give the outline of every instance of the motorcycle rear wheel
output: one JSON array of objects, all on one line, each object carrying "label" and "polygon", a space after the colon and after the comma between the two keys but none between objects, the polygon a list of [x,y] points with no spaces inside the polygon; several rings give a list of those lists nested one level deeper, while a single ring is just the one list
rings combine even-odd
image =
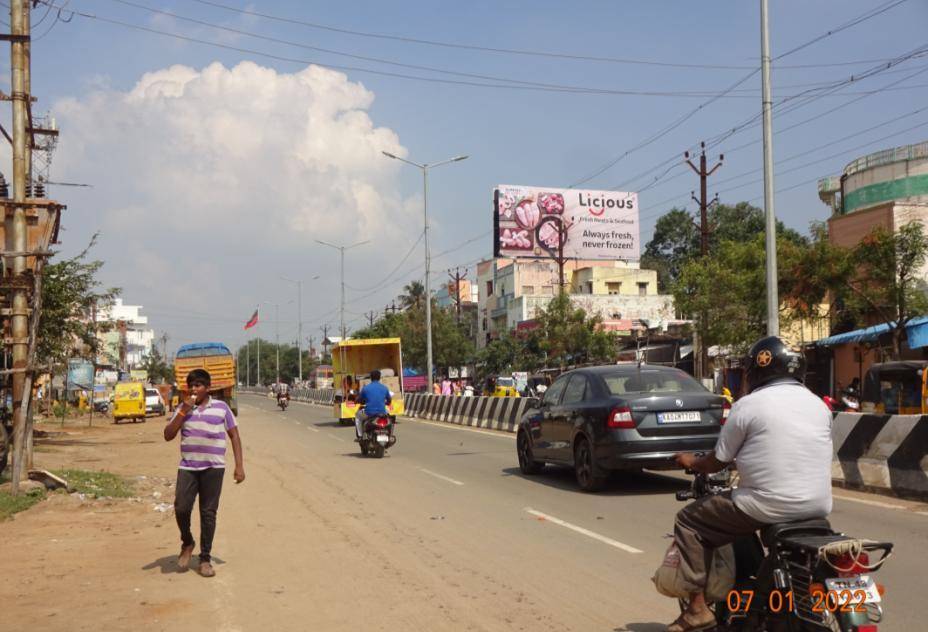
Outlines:
[{"label": "motorcycle rear wheel", "polygon": [[383,445],[376,442],[370,449],[371,455],[375,458],[383,458],[385,453],[385,449]]}]

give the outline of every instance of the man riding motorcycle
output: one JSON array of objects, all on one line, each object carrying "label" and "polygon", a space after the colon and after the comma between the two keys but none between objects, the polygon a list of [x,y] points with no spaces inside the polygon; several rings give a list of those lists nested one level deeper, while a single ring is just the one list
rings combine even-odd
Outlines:
[{"label": "man riding motorcycle", "polygon": [[282,399],[286,399],[288,404],[290,399],[290,395],[288,385],[285,383],[280,383],[276,385],[276,397],[278,405]]},{"label": "man riding motorcycle", "polygon": [[750,393],[734,404],[713,452],[701,457],[688,453],[677,454],[676,461],[682,467],[702,473],[715,473],[736,461],[741,483],[736,489],[693,502],[676,514],[674,536],[681,555],[680,571],[690,595],[686,611],[666,629],[671,632],[687,632],[715,627],[716,621],[706,602],[704,592],[707,581],[707,563],[714,549],[771,524],[823,517],[829,514],[832,508],[831,477],[832,444],[831,433],[832,416],[823,402],[801,384],[805,374],[805,362],[801,352],[792,350],[779,337],[767,337],[757,342],[750,350],[747,365],[747,385]]},{"label": "man riding motorcycle", "polygon": [[356,435],[356,441],[359,441],[363,430],[363,423],[369,418],[387,414],[387,407],[392,401],[392,396],[390,390],[380,382],[382,373],[378,370],[373,370],[370,375],[371,382],[363,387],[358,397],[360,407],[355,417]]}]

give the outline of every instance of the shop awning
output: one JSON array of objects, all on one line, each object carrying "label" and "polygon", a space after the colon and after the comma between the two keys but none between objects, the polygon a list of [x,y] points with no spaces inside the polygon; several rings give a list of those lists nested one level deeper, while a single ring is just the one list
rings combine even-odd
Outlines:
[{"label": "shop awning", "polygon": [[[877,342],[880,336],[890,331],[890,325],[885,323],[865,328],[830,336],[816,341],[815,345],[828,347],[844,344],[866,342]],[[928,346],[928,317],[923,316],[912,319],[906,326],[909,349],[914,349]]]}]

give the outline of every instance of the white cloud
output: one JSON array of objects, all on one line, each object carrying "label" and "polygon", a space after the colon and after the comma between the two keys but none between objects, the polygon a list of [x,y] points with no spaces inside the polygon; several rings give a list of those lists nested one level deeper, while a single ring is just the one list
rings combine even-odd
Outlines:
[{"label": "white cloud", "polygon": [[[393,130],[375,125],[368,113],[375,95],[345,75],[314,66],[289,74],[245,61],[230,69],[216,62],[200,70],[178,65],[147,73],[129,90],[121,91],[100,83],[83,96],[59,101],[52,110],[63,130],[52,178],[94,184],[87,197],[94,209],[71,210],[64,222],[85,221],[82,212],[104,233],[100,252],[116,282],[126,288],[127,301],[168,304],[176,300],[184,279],[205,248],[211,255],[211,282],[222,294],[245,284],[240,267],[226,275],[222,260],[245,252],[261,258],[260,267],[274,266],[273,254],[285,257],[307,252],[306,259],[325,266],[336,261],[336,253],[314,247],[312,239],[351,243],[367,239],[404,245],[415,240],[407,226],[418,226],[417,204],[399,194],[397,179],[401,165],[382,156],[384,150],[404,157],[407,153]],[[162,289],[143,284],[153,295],[134,297],[130,291],[135,280],[154,273],[169,280]],[[358,255],[373,263],[374,253]]]}]

